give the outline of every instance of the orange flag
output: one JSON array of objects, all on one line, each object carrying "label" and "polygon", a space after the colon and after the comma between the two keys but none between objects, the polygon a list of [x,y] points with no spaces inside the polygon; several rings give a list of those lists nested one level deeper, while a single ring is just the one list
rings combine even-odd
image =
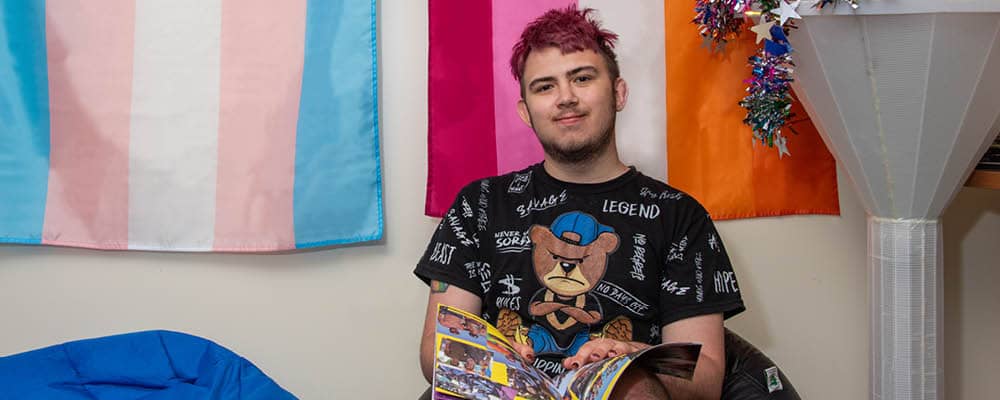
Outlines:
[{"label": "orange flag", "polygon": [[777,149],[753,142],[752,130],[741,122],[747,113],[738,103],[746,94],[744,80],[751,76],[747,59],[758,50],[753,32],[746,31],[740,38],[730,41],[723,52],[712,52],[703,46],[697,25],[690,23],[695,16],[693,1],[664,1],[665,13],[666,88],[668,183],[698,199],[716,220],[800,214],[839,214],[835,161],[802,106],[796,101],[792,107],[793,116],[782,132],[788,139],[789,154],[779,159]]}]

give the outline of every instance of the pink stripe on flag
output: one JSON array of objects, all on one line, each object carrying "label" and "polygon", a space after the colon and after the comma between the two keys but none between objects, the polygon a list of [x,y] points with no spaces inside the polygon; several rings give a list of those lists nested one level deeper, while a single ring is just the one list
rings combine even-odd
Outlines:
[{"label": "pink stripe on flag", "polygon": [[275,2],[267,0],[223,0],[222,9],[218,183],[217,190],[214,249],[218,251],[261,251],[294,248],[293,194],[295,163],[295,138],[301,89],[306,13],[306,0]]},{"label": "pink stripe on flag", "polygon": [[132,0],[48,1],[46,11],[46,36],[50,101],[51,145],[48,193],[42,243],[48,244],[111,249],[127,249],[128,231],[128,168],[135,6]]},{"label": "pink stripe on flag", "polygon": [[428,181],[425,211],[427,215],[440,217],[446,212],[462,187],[474,180],[496,174],[496,145],[493,120],[494,114],[491,55],[491,9],[489,1],[445,0],[430,0],[429,5],[428,127]]},{"label": "pink stripe on flag", "polygon": [[499,174],[521,169],[543,159],[543,152],[531,128],[522,122],[517,113],[517,103],[520,98],[520,88],[510,71],[510,61],[513,46],[519,38],[525,26],[548,10],[554,8],[564,8],[577,2],[574,0],[493,0],[493,66],[497,167]]}]

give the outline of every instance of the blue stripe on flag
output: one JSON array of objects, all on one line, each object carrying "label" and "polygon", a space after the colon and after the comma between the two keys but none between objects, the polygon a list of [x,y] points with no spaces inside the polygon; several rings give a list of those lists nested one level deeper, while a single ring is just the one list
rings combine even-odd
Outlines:
[{"label": "blue stripe on flag", "polygon": [[45,0],[17,0],[13,1],[0,1],[0,83],[0,181],[0,243],[17,243],[40,244],[46,204],[50,147],[50,127],[45,22]]},{"label": "blue stripe on flag", "polygon": [[357,6],[358,2],[345,0],[308,0],[307,11],[304,65],[296,142],[294,201],[294,215],[296,247],[300,248],[340,244],[381,239],[383,230],[377,116],[375,32],[376,17],[374,0],[366,7]]}]

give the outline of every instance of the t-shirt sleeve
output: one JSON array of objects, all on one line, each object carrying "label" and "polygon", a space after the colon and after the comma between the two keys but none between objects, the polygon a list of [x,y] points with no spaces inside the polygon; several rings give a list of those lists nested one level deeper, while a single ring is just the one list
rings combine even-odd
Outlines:
[{"label": "t-shirt sleeve", "polygon": [[483,298],[485,289],[490,283],[490,266],[482,259],[473,200],[478,198],[478,183],[464,187],[457,196],[454,202],[441,220],[413,273],[426,283],[435,280],[459,287]]},{"label": "t-shirt sleeve", "polygon": [[667,226],[668,236],[665,251],[664,266],[660,281],[661,320],[663,325],[693,316],[722,313],[726,319],[745,310],[732,265],[719,235],[707,211],[692,198],[687,197],[678,201],[678,206],[673,217],[673,227]]}]

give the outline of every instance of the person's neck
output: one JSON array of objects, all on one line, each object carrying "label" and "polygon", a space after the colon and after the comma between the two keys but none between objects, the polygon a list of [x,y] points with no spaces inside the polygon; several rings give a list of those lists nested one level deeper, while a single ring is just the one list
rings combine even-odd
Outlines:
[{"label": "person's neck", "polygon": [[610,151],[590,159],[575,163],[566,163],[560,162],[546,155],[543,167],[548,174],[554,178],[565,182],[586,184],[607,182],[625,173],[629,169],[619,158],[616,150],[612,145]]}]

